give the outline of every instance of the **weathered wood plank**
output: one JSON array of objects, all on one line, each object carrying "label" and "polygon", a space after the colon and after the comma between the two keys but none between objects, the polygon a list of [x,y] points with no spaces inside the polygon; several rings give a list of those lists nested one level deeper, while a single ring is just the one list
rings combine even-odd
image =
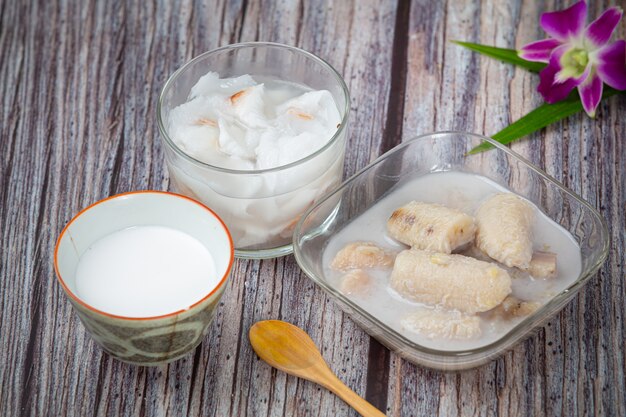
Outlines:
[{"label": "weathered wood plank", "polygon": [[[447,374],[424,370],[392,357],[389,398],[395,398],[390,415],[623,415],[625,401],[624,350],[617,347],[624,339],[623,313],[624,303],[611,302],[623,298],[624,203],[626,199],[622,182],[625,156],[622,142],[624,118],[615,117],[617,111],[624,112],[625,101],[622,96],[601,107],[602,114],[595,121],[579,116],[550,128],[546,132],[512,145],[514,149],[580,194],[603,212],[611,228],[613,246],[609,260],[603,269],[581,294],[534,336],[493,362],[475,370],[457,374]],[[441,3],[416,1],[412,3],[404,132],[454,129],[469,130],[485,134],[494,133],[541,103],[541,97],[532,93],[538,77],[492,60],[480,58],[449,43],[452,38],[514,48],[544,36],[536,24],[542,11],[561,8],[560,4],[527,2],[518,3],[476,2],[460,7],[453,2]],[[590,15],[599,15],[607,4],[590,5]]]},{"label": "weathered wood plank", "polygon": [[[2,4],[3,40],[14,55],[4,61],[0,76],[16,86],[14,97],[5,94],[3,102],[3,156],[3,209],[15,217],[4,216],[2,243],[14,251],[2,253],[3,276],[15,276],[21,279],[3,280],[2,317],[12,318],[2,329],[2,344],[9,347],[2,365],[2,405],[22,415],[58,414],[63,415],[148,415],[181,414],[199,415],[314,414],[319,410],[326,415],[345,414],[349,410],[341,401],[312,385],[277,373],[256,359],[247,342],[247,328],[261,318],[282,318],[302,325],[317,341],[326,340],[325,355],[344,380],[362,394],[365,390],[369,338],[348,319],[302,274],[291,257],[275,261],[239,262],[215,323],[215,331],[195,354],[174,364],[152,369],[140,369],[115,362],[96,348],[69,307],[53,277],[50,260],[56,234],[76,211],[99,198],[131,189],[168,188],[154,116],[158,94],[168,75],[194,55],[227,43],[256,39],[299,44],[330,61],[347,77],[353,93],[353,119],[361,123],[354,140],[376,146],[385,120],[371,117],[375,108],[384,108],[388,85],[377,72],[388,67],[395,5],[340,3],[332,12],[324,4],[306,5],[295,2],[274,3],[271,7],[245,2],[224,2],[88,3]],[[366,164],[374,153],[367,145],[346,163],[348,173]],[[334,12],[346,16],[340,22],[330,19]],[[25,32],[15,22],[28,21]],[[369,88],[357,85],[365,80]]]},{"label": "weathered wood plank", "polygon": [[[535,76],[477,56],[449,43],[453,39],[464,39],[516,48],[543,35],[536,25],[540,12],[562,7],[562,3],[522,1],[429,2],[424,0],[331,2],[219,0],[133,2],[71,1],[30,2],[0,1],[0,175],[0,415],[220,415],[356,415],[327,391],[273,370],[256,358],[247,341],[247,330],[257,319],[278,318],[302,325],[323,348],[323,355],[346,383],[392,415],[626,415],[625,284],[626,177],[625,114],[626,102],[622,96],[603,105],[595,122],[581,116],[551,127],[531,140],[518,142],[512,147],[599,208],[610,226],[612,246],[607,264],[575,300],[534,335],[497,360],[473,371],[446,374],[410,365],[371,340],[302,274],[292,256],[277,260],[238,262],[209,336],[193,355],[168,366],[141,369],[114,361],[96,347],[72,311],[54,277],[51,261],[55,238],[65,223],[82,207],[111,194],[136,189],[167,189],[168,181],[154,116],[158,94],[168,75],[194,55],[227,43],[257,39],[295,44],[324,57],[344,75],[352,94],[351,128],[345,170],[348,176],[405,138],[435,130],[458,129],[491,134],[539,104]],[[594,17],[608,6],[602,1],[589,6]],[[620,25],[619,37],[626,36],[624,24]]]}]

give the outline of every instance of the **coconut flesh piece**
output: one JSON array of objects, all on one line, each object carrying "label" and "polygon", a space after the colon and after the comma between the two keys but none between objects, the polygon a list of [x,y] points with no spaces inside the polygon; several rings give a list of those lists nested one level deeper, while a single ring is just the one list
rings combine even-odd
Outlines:
[{"label": "coconut flesh piece", "polygon": [[[332,139],[342,121],[339,111],[331,93],[325,90],[315,91],[303,86],[275,81],[260,83],[249,75],[220,79],[217,73],[211,72],[202,77],[192,89],[188,101],[171,110],[168,122],[168,134],[181,150],[196,160],[218,167],[244,171],[270,169],[296,162],[318,151]],[[284,172],[270,172],[257,175],[244,175],[224,173],[187,164],[170,164],[170,174],[178,189],[208,205],[218,213],[228,225],[238,248],[252,247],[274,241],[284,244],[283,239],[290,237],[295,222],[307,208],[340,180],[341,165],[336,152],[325,152]]]},{"label": "coconut flesh piece", "polygon": [[289,84],[269,88],[263,83],[258,83],[249,75],[232,78],[220,79],[217,73],[210,72],[201,78],[192,89],[189,101],[171,110],[168,126],[170,136],[181,149],[199,161],[224,168],[243,170],[269,169],[295,162],[315,152],[322,147],[333,137],[341,120],[337,105],[328,90],[310,90],[306,87]]}]

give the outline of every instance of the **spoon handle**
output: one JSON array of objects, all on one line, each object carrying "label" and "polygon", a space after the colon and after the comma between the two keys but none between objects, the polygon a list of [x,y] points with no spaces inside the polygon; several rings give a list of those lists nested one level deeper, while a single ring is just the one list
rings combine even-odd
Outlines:
[{"label": "spoon handle", "polygon": [[323,381],[319,381],[323,386],[338,396],[364,417],[386,417],[383,413],[353,391],[348,387],[333,374],[327,375],[326,376]]}]

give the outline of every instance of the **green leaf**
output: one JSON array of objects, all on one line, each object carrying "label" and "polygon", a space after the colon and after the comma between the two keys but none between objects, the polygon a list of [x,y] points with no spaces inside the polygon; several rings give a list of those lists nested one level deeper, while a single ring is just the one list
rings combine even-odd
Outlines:
[{"label": "green leaf", "polygon": [[[544,104],[492,136],[493,139],[503,144],[508,144],[520,138],[533,133],[565,118],[584,110],[576,90],[567,99],[553,104]],[[512,49],[500,48],[473,43],[458,41],[451,41],[456,44],[492,58],[536,72],[541,71],[547,64],[528,61],[519,57],[517,51]],[[474,154],[488,150],[494,147],[490,143],[485,142],[471,150],[468,154]],[[605,85],[602,100],[619,93],[626,94],[626,91],[621,92]]]},{"label": "green leaf", "polygon": [[[559,121],[583,110],[583,106],[577,94],[572,94],[568,99],[552,104],[544,104],[529,113],[497,133],[491,136],[491,138],[503,144],[508,144],[520,138],[535,132],[551,124]],[[489,142],[484,142],[471,150],[468,154],[476,154],[494,148]],[[618,91],[605,85],[602,100],[620,93],[625,95],[626,91]]]},{"label": "green leaf", "polygon": [[500,48],[478,44],[459,41],[452,41],[453,43],[490,57],[524,68],[534,72],[539,72],[547,65],[544,63],[527,61],[519,57],[517,51],[512,49]]}]

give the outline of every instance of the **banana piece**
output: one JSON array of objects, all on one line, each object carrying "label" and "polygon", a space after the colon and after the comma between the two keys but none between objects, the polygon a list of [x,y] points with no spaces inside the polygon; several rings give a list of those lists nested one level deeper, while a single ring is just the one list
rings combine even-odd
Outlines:
[{"label": "banana piece", "polygon": [[347,273],[342,277],[340,282],[339,289],[343,294],[350,295],[364,295],[369,293],[370,286],[372,281],[370,276],[364,271],[360,269],[356,269]]},{"label": "banana piece", "polygon": [[387,225],[388,233],[394,238],[414,248],[431,250],[444,253],[451,253],[454,249],[472,241],[476,231],[475,221],[472,217],[458,210],[439,205],[412,201],[394,211],[388,220]]},{"label": "banana piece", "polygon": [[508,267],[516,267],[523,270],[529,270],[532,254],[532,241],[531,230],[534,217],[533,207],[526,201],[512,193],[495,194],[485,201],[479,208],[476,214],[476,220],[478,228],[476,235],[476,245],[489,256]]},{"label": "banana piece", "polygon": [[540,304],[536,302],[524,301],[517,298],[511,295],[505,298],[505,299],[494,311],[497,315],[505,319],[510,319],[516,317],[522,317],[527,316],[535,312],[540,306]]},{"label": "banana piece", "polygon": [[346,270],[358,268],[392,267],[394,260],[394,254],[370,242],[354,242],[346,246],[337,253],[331,264],[331,268],[337,270]]},{"label": "banana piece", "polygon": [[477,260],[466,256],[453,254],[445,254],[415,249],[401,251],[396,258],[389,285],[402,296],[415,301],[434,306],[440,305],[447,308],[471,314],[490,310],[500,304],[511,291],[511,280],[509,275],[506,271],[494,264]]},{"label": "banana piece", "polygon": [[401,320],[401,326],[406,330],[420,334],[431,339],[469,339],[481,336],[480,320],[477,316],[464,314],[457,311],[444,311],[436,309],[433,310],[424,308],[416,311]]},{"label": "banana piece", "polygon": [[557,256],[555,253],[547,252],[537,251],[533,253],[530,263],[528,272],[535,278],[553,278],[556,274],[557,266],[556,268]]}]

